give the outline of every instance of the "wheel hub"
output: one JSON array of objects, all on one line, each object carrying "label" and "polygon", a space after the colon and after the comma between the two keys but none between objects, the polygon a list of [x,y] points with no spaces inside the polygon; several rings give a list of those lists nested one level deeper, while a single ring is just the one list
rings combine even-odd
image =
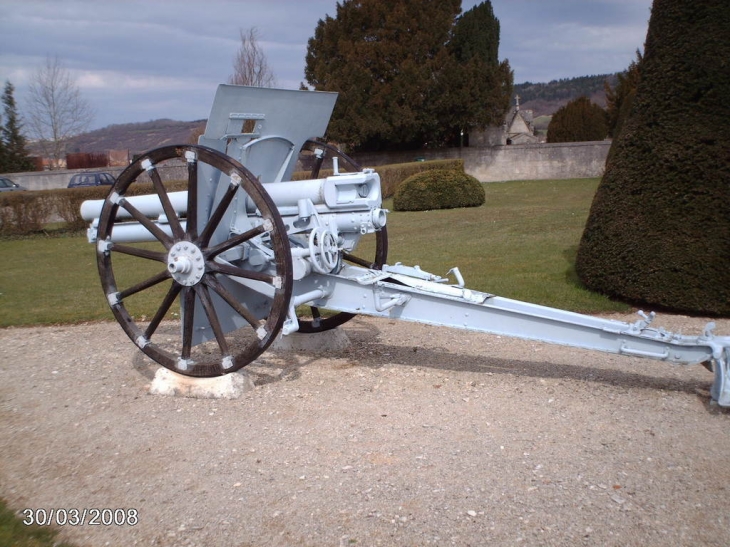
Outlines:
[{"label": "wheel hub", "polygon": [[205,272],[205,263],[202,251],[194,244],[187,241],[183,241],[174,244],[170,249],[167,259],[167,267],[174,280],[181,285],[186,286],[194,286],[201,280]]}]

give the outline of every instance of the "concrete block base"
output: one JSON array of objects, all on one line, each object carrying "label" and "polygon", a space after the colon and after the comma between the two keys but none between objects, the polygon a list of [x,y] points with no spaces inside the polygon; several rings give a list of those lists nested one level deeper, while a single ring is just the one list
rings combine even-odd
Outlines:
[{"label": "concrete block base", "polygon": [[254,383],[248,372],[242,370],[222,376],[210,378],[195,378],[182,375],[161,367],[157,371],[149,389],[149,394],[207,399],[237,399],[242,393],[254,389]]},{"label": "concrete block base", "polygon": [[270,349],[277,351],[284,351],[302,353],[312,353],[335,352],[343,350],[350,346],[350,341],[346,334],[339,327],[325,332],[308,334],[302,333],[295,333],[285,336],[280,336],[271,344]]}]

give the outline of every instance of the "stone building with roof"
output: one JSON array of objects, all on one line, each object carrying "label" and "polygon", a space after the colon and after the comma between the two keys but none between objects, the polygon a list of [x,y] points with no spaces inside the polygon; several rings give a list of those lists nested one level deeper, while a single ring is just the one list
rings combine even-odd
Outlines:
[{"label": "stone building with roof", "polygon": [[533,110],[520,110],[519,95],[515,95],[515,104],[508,112],[505,117],[503,124],[499,126],[490,127],[483,131],[475,131],[469,134],[469,145],[473,147],[486,147],[517,144],[535,144],[540,142],[538,137],[535,134],[535,129],[533,123]]}]

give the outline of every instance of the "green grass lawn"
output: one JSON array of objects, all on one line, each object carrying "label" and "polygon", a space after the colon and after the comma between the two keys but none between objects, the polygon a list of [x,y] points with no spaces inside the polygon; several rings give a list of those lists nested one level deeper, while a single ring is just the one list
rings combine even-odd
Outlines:
[{"label": "green grass lawn", "polygon": [[[113,319],[101,288],[96,262],[95,247],[87,242],[84,234],[55,237],[41,236],[0,240],[0,327],[43,324],[69,323]],[[149,291],[145,295],[148,310],[153,310],[161,297],[161,289]],[[164,266],[139,259],[135,264],[149,270],[149,275],[156,273]]]},{"label": "green grass lawn", "polygon": [[27,515],[19,517],[9,508],[4,500],[0,499],[0,546],[17,547],[72,547],[72,545],[66,542],[60,543],[56,537],[58,533],[57,529],[47,526],[27,525],[23,522],[27,520]]},{"label": "green grass lawn", "polygon": [[[457,265],[465,278],[467,287],[507,297],[580,312],[595,313],[630,310],[627,305],[611,301],[580,286],[573,269],[574,257],[598,179],[570,179],[566,180],[530,181],[485,184],[486,204],[478,208],[416,212],[391,212],[388,217],[389,243],[389,263],[402,262],[408,265],[420,265],[424,270],[443,275]],[[59,236],[41,236],[0,240],[0,327],[105,320],[113,318],[100,288],[94,249],[82,234]],[[161,287],[159,292],[147,291],[148,301],[133,312],[152,316],[161,298]],[[161,266],[157,263],[131,258],[154,274]],[[357,254],[368,256],[368,250],[359,248]],[[388,200],[384,207],[393,206]]]},{"label": "green grass lawn", "polygon": [[569,179],[567,180],[525,181],[485,184],[486,204],[478,208],[410,213],[390,213],[388,220],[390,249],[389,264],[398,261],[411,265],[419,264],[424,270],[443,275],[452,267],[458,266],[466,281],[467,287],[506,297],[584,313],[628,311],[630,307],[589,291],[582,287],[574,271],[574,257],[599,179]]}]

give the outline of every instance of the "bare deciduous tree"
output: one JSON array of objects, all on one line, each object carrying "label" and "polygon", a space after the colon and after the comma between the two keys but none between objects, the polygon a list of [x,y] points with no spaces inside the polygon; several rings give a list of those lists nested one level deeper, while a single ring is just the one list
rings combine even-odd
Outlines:
[{"label": "bare deciduous tree", "polygon": [[275,77],[268,64],[266,56],[258,42],[259,33],[256,27],[252,27],[245,31],[241,29],[240,33],[241,43],[233,62],[234,73],[229,78],[229,83],[237,85],[244,85],[258,87],[273,87],[276,82]]},{"label": "bare deciduous tree", "polygon": [[66,145],[69,139],[85,131],[93,120],[95,113],[89,102],[81,94],[74,80],[68,70],[64,68],[58,57],[47,57],[45,65],[39,68],[31,78],[27,108],[27,127],[32,137],[38,140],[45,156],[52,159],[54,167],[58,167],[61,159],[66,154]]}]

